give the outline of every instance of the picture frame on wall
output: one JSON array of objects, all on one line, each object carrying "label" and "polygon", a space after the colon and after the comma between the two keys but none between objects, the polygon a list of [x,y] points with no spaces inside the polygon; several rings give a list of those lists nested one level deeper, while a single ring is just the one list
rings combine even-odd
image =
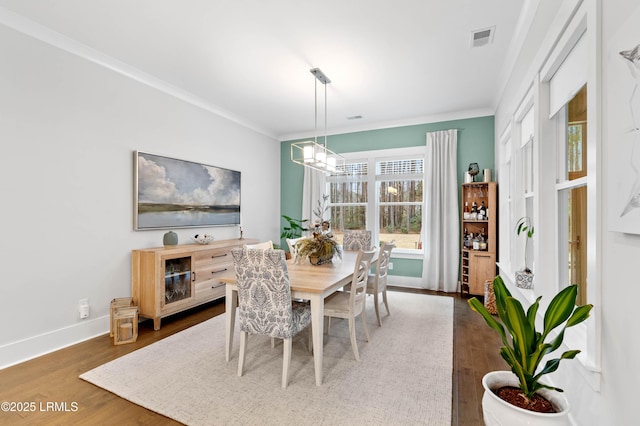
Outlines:
[{"label": "picture frame on wall", "polygon": [[640,234],[640,28],[637,24],[637,19],[640,19],[640,7],[618,30],[608,42],[606,50],[605,67],[605,82],[607,86],[607,96],[609,155],[609,194],[611,198],[609,205],[609,228],[613,231],[632,234]]},{"label": "picture frame on wall", "polygon": [[138,151],[134,151],[134,230],[144,230],[198,227],[231,226],[240,225],[241,199],[241,172],[215,166]]}]

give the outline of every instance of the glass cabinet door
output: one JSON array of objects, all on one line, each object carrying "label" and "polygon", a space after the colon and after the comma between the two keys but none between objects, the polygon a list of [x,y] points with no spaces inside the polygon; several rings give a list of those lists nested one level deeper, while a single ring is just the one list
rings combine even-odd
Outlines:
[{"label": "glass cabinet door", "polygon": [[165,283],[164,288],[164,306],[183,300],[191,298],[192,294],[192,277],[191,256],[171,259],[165,259],[164,268]]}]

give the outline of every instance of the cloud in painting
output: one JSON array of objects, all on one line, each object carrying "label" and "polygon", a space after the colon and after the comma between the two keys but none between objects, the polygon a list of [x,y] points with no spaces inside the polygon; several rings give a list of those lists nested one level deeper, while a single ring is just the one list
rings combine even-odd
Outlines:
[{"label": "cloud in painting", "polygon": [[143,203],[197,205],[240,205],[240,173],[224,169],[147,154],[138,153],[138,202]]}]

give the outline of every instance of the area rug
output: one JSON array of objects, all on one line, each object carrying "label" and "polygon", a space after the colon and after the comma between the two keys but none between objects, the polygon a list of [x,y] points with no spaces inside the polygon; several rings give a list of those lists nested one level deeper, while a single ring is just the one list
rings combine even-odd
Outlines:
[{"label": "area rug", "polygon": [[325,335],[323,386],[315,386],[313,357],[307,350],[308,336],[305,330],[294,339],[289,386],[281,389],[282,342],[271,348],[271,339],[261,336],[249,336],[244,376],[237,377],[239,335],[237,323],[231,362],[225,362],[225,313],[82,374],[81,378],[141,406],[188,425],[451,425],[453,318],[453,298],[396,292],[389,292],[390,317],[382,305],[383,325],[378,327],[371,297],[367,299],[367,320],[371,340],[366,342],[360,318],[356,323],[360,362],[356,362],[351,348],[346,320],[332,319],[330,333]]}]

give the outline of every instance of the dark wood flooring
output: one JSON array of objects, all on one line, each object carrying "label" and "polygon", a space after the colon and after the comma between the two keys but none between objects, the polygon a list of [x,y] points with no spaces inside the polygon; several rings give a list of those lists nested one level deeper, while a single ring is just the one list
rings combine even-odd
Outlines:
[{"label": "dark wood flooring", "polygon": [[[82,373],[224,312],[224,303],[218,301],[162,320],[162,329],[154,332],[152,321],[144,321],[140,323],[139,337],[136,343],[118,346],[113,346],[107,334],[0,371],[0,401],[13,402],[30,411],[14,412],[0,411],[0,425],[69,425],[73,424],[94,425],[178,425],[179,423],[129,402],[78,378]],[[488,371],[506,369],[506,364],[500,357],[497,350],[501,345],[497,334],[486,325],[480,316],[469,309],[465,298],[455,295],[418,290],[412,291],[454,298],[454,337],[452,411],[452,425],[483,425],[481,407],[482,390],[481,378]]]}]

